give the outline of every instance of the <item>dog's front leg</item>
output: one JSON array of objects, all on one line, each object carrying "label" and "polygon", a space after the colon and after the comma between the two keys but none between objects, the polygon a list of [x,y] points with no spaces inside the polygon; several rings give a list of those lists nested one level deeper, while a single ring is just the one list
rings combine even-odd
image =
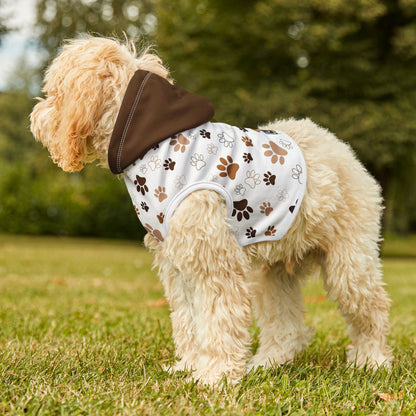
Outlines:
[{"label": "dog's front leg", "polygon": [[[196,362],[192,363],[194,368],[193,377],[205,383],[213,385],[219,383],[224,375],[232,382],[239,380],[244,372],[249,353],[250,336],[248,328],[251,322],[250,300],[245,276],[248,268],[248,260],[242,248],[230,233],[227,224],[223,199],[214,191],[197,191],[188,196],[176,210],[170,222],[170,231],[163,244],[163,254],[180,273],[183,293],[176,292],[173,296],[183,299],[181,306],[186,313],[178,314],[172,316],[180,322],[173,322],[173,326],[182,330],[174,331],[174,337],[181,337],[185,330],[193,336],[185,338],[191,342],[192,357],[198,356]],[[175,345],[179,346],[181,341],[175,340]],[[172,305],[177,301],[171,298]]]},{"label": "dog's front leg", "polygon": [[147,234],[144,241],[147,248],[155,254],[154,266],[158,268],[159,272],[159,277],[165,291],[165,295],[168,301],[171,311],[172,330],[176,356],[180,359],[168,370],[175,371],[183,371],[195,369],[198,357],[198,352],[195,346],[193,309],[194,289],[185,276],[183,276],[170,260],[164,255],[164,251],[159,243],[151,234]]}]

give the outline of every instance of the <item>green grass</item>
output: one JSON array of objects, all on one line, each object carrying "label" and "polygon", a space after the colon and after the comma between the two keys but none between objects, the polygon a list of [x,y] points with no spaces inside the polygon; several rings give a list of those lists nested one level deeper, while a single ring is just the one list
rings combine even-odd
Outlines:
[{"label": "green grass", "polygon": [[[222,391],[214,391],[188,380],[186,374],[169,375],[162,367],[174,361],[168,307],[161,302],[163,291],[155,273],[151,269],[152,258],[139,244],[128,242],[55,238],[31,238],[0,235],[0,415],[24,414],[51,415],[141,415],[187,414],[194,415],[267,415],[366,414],[377,415],[416,414],[416,357],[414,350],[416,339],[416,258],[385,258],[384,263],[385,280],[393,302],[391,313],[392,332],[390,339],[396,358],[391,372],[380,370],[374,373],[348,368],[345,362],[346,326],[335,305],[323,299],[324,292],[320,283],[311,283],[305,287],[307,322],[317,330],[310,347],[296,358],[294,364],[250,374],[238,385],[225,387]],[[385,246],[386,255],[399,251],[403,241],[390,241]],[[415,247],[406,248],[407,253],[416,253]]]}]

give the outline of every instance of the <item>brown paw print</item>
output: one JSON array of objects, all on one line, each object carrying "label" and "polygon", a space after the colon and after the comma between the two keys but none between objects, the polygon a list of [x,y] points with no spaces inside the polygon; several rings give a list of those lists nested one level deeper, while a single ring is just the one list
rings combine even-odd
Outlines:
[{"label": "brown paw print", "polygon": [[247,163],[251,163],[249,162],[253,161],[253,159],[251,153],[244,153],[243,156],[243,160]]},{"label": "brown paw print", "polygon": [[140,215],[140,212],[138,207],[134,204],[133,205],[137,215]]},{"label": "brown paw print", "polygon": [[165,216],[161,211],[161,213],[157,215],[157,217],[158,221],[162,224],[164,221]]},{"label": "brown paw print", "polygon": [[204,138],[210,139],[211,137],[211,133],[205,130],[206,129],[201,129],[203,130],[200,130],[200,135]]},{"label": "brown paw print", "polygon": [[246,235],[247,238],[254,238],[256,235],[257,230],[253,229],[253,227],[249,227],[246,231],[245,235]]},{"label": "brown paw print", "polygon": [[166,189],[165,187],[160,187],[160,186],[154,190],[154,196],[159,199],[159,202],[161,202],[167,198]]},{"label": "brown paw print", "polygon": [[221,157],[220,160],[221,164],[217,165],[218,170],[223,171],[218,176],[225,177],[229,176],[228,177],[233,180],[235,179],[239,166],[238,164],[233,162],[233,159],[229,156],[227,156],[227,159]]},{"label": "brown paw print", "polygon": [[273,236],[275,235],[277,230],[276,230],[274,226],[268,226],[268,227],[265,233],[266,236]]},{"label": "brown paw print", "polygon": [[263,202],[263,203],[260,207],[260,213],[265,215],[267,216],[273,211],[273,207],[271,206],[270,202]]},{"label": "brown paw print", "polygon": [[243,200],[233,202],[233,207],[232,216],[236,216],[238,221],[241,221],[243,218],[248,219],[250,218],[250,213],[253,213],[253,209],[249,206],[248,205],[248,200],[246,199],[241,199]]},{"label": "brown paw print", "polygon": [[284,156],[288,154],[288,152],[284,149],[272,141],[270,139],[269,144],[263,144],[262,147],[268,149],[264,153],[265,156],[270,157],[273,164],[277,163],[278,161],[282,165],[284,164],[285,160]]},{"label": "brown paw print", "polygon": [[152,229],[154,228],[150,225],[146,223],[144,226],[145,230],[155,237],[158,241],[163,242],[164,240],[164,239],[160,231],[156,229]]},{"label": "brown paw print", "polygon": [[169,158],[165,160],[163,166],[165,169],[166,170],[174,170],[174,168],[176,163],[174,160],[173,162],[171,158]]},{"label": "brown paw print", "polygon": [[180,151],[180,152],[184,153],[186,149],[186,147],[190,142],[184,135],[180,134],[177,136],[173,136],[170,142],[170,145],[174,146],[174,149],[172,149],[176,152]]},{"label": "brown paw print", "polygon": [[243,143],[248,147],[253,146],[253,143],[251,139],[247,136],[243,136],[242,139]]},{"label": "brown paw print", "polygon": [[146,192],[148,192],[148,188],[146,184],[146,178],[138,175],[136,175],[136,179],[134,182],[134,183],[136,186],[138,192],[141,192],[142,195],[145,195]]},{"label": "brown paw print", "polygon": [[272,174],[269,170],[268,172],[264,174],[264,176],[263,180],[267,186],[271,185],[275,185],[276,177],[276,175]]}]

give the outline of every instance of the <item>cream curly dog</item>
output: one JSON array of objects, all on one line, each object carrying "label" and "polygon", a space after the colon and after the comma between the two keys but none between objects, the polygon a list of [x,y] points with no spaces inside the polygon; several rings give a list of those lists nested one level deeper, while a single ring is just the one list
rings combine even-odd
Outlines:
[{"label": "cream curly dog", "polygon": [[[155,253],[155,261],[170,305],[174,341],[178,360],[172,370],[190,369],[194,378],[209,384],[217,384],[224,375],[236,382],[250,369],[290,362],[310,341],[313,331],[304,325],[301,282],[320,267],[329,298],[337,303],[348,324],[352,343],[347,352],[348,361],[360,367],[367,365],[373,368],[390,363],[393,357],[386,340],[389,330],[388,314],[390,301],[383,287],[378,248],[382,207],[379,186],[355,157],[350,147],[309,120],[280,120],[265,126],[266,132],[247,129],[238,130],[219,123],[209,123],[213,114],[209,101],[174,86],[168,78],[168,71],[157,56],[147,50],[138,57],[133,47],[108,38],[87,37],[67,42],[46,72],[43,91],[45,95],[34,108],[31,117],[31,129],[35,137],[47,147],[54,162],[67,172],[81,170],[85,163],[95,161],[117,173],[122,173],[140,219],[149,232],[145,239],[146,246]],[[205,187],[200,185],[183,194],[186,172],[201,173],[209,164],[209,156],[215,161]],[[250,327],[252,306],[260,329],[260,345],[255,355],[250,355]],[[155,212],[151,205],[166,201],[171,188],[179,192],[170,203],[170,211]],[[257,186],[268,191],[259,194],[263,205],[249,204],[249,191]],[[232,227],[258,215],[259,225],[244,226],[241,234]],[[180,164],[174,157],[186,157],[190,157],[183,175],[173,177]],[[283,212],[272,226],[264,220],[272,210]],[[251,160],[256,152],[264,155],[264,172]],[[284,212],[268,202],[268,198],[291,204]],[[287,172],[283,170],[292,150],[294,159]],[[154,172],[171,172],[172,179],[163,179]],[[297,183],[298,188],[292,193],[289,181]],[[187,151],[195,144],[205,149]],[[284,236],[274,232],[285,230]]]}]

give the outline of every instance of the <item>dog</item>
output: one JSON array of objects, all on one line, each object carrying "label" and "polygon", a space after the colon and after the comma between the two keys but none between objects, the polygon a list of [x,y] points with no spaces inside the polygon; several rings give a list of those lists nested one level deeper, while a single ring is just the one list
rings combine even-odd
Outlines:
[{"label": "dog", "polygon": [[[48,148],[53,161],[66,172],[75,172],[92,162],[123,175],[139,217],[146,229],[145,245],[152,251],[171,311],[172,329],[177,359],[171,371],[191,371],[193,379],[215,386],[225,377],[232,382],[238,382],[247,371],[289,363],[310,341],[314,331],[304,324],[301,284],[309,276],[321,272],[329,300],[336,301],[348,325],[352,344],[347,349],[347,361],[359,367],[374,368],[389,366],[394,356],[388,344],[390,300],[384,289],[379,257],[380,221],[382,210],[380,187],[356,158],[350,147],[308,119],[277,120],[257,130],[241,129],[238,134],[228,126],[209,122],[213,114],[211,102],[175,86],[160,58],[149,49],[138,55],[132,44],[108,38],[88,36],[67,41],[46,72],[43,89],[45,98],[39,98],[31,114],[31,130],[36,139]],[[147,182],[154,171],[169,171],[180,164],[170,155],[181,155],[188,144],[205,145],[204,154],[196,148],[188,154],[188,169],[202,167],[213,135],[220,142],[210,149],[227,148],[227,153],[219,153],[210,172],[217,172],[215,177],[197,179],[213,185],[192,188],[173,203],[168,217],[156,205],[166,199],[168,180],[179,188],[183,181],[156,176],[157,185]],[[234,223],[242,223],[256,211],[261,218],[286,203],[284,218],[292,214],[281,233],[273,233],[269,223],[263,224],[262,238],[257,238],[253,224],[240,231],[234,231]],[[253,357],[250,352],[252,309],[260,329],[259,346]],[[260,197],[265,205],[240,202],[249,199],[250,183],[264,186]],[[245,168],[251,151],[263,156],[264,172]],[[273,175],[298,184],[295,191],[288,191],[280,182],[264,188]],[[291,148],[294,154],[289,170],[280,174],[282,167]],[[221,180],[238,176],[236,170],[243,174],[235,185],[224,185]],[[146,195],[156,204],[152,209],[141,198]],[[230,192],[240,193],[238,198],[227,199]],[[277,200],[278,207],[268,203],[270,197]],[[149,210],[154,220],[145,217]],[[150,111],[146,101],[153,103]]]}]

